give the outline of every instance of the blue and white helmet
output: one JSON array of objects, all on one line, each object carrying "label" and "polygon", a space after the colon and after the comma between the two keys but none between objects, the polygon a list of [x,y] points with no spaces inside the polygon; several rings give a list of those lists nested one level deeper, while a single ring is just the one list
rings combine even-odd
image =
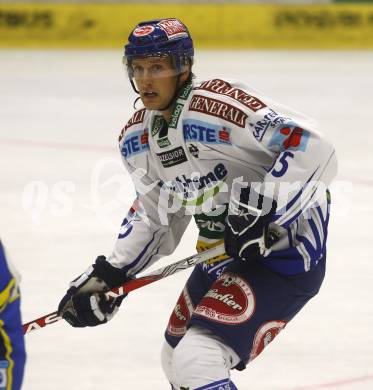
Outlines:
[{"label": "blue and white helmet", "polygon": [[194,53],[193,42],[187,27],[179,20],[175,18],[168,18],[164,19],[158,19],[139,23],[131,33],[128,38],[128,42],[125,46],[124,53],[124,60],[127,66],[127,71],[131,80],[133,76],[132,65],[132,59],[153,56],[170,56],[172,60],[177,74],[181,73],[184,65],[188,64],[192,65]]}]

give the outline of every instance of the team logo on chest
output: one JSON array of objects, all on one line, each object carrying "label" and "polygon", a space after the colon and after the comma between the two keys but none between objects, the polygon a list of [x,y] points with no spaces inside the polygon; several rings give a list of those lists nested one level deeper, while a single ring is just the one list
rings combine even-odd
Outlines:
[{"label": "team logo on chest", "polygon": [[166,122],[162,116],[156,115],[153,120],[153,121],[151,129],[151,134],[153,138],[155,138],[157,143],[160,148],[164,148],[169,146],[171,145],[170,141],[168,137],[168,126]]}]

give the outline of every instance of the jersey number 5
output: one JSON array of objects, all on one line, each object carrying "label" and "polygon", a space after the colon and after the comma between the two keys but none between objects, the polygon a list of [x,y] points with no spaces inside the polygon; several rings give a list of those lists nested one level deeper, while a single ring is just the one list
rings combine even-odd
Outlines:
[{"label": "jersey number 5", "polygon": [[[288,151],[284,151],[280,158],[276,161],[272,170],[271,173],[274,177],[279,177],[283,176],[286,172],[288,168],[289,162],[288,164],[287,158],[294,158],[294,154],[293,153]],[[276,167],[280,164],[282,165],[278,167],[278,168]]]}]

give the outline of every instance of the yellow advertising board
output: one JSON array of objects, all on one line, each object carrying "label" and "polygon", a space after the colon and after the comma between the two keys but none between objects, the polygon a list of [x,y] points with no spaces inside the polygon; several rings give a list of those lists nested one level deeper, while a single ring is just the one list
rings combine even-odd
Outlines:
[{"label": "yellow advertising board", "polygon": [[351,4],[302,5],[213,3],[205,4],[181,4],[150,3],[136,4],[132,3],[122,4],[52,4],[0,4],[0,47],[57,48],[110,48],[123,46],[131,30],[137,22],[156,18],[171,17],[179,18],[189,27],[197,48],[320,48],[355,49],[373,48],[373,4]]}]

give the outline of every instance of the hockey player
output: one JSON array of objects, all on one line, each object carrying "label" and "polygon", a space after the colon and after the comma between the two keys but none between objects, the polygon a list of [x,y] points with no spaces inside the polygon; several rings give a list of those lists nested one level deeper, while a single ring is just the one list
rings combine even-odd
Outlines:
[{"label": "hockey player", "polygon": [[20,295],[17,281],[18,275],[6,257],[4,248],[0,240],[0,390],[20,390],[23,377],[25,361],[26,356],[20,311]]},{"label": "hockey player", "polygon": [[144,108],[135,112],[121,132],[119,146],[124,164],[134,180],[138,196],[123,222],[112,254],[107,258],[100,256],[90,268],[73,282],[59,305],[59,313],[74,327],[94,326],[105,323],[112,318],[123,299],[107,299],[104,294],[106,290],[121,284],[174,250],[193,216],[200,231],[196,250],[201,251],[224,242],[227,254],[196,266],[182,291],[169,320],[162,355],[162,365],[172,388],[178,390],[237,389],[230,379],[230,370],[245,368],[319,290],[325,273],[327,228],[329,216],[329,194],[327,188],[336,171],[334,149],[316,129],[312,121],[268,99],[241,82],[214,78],[196,83],[192,74],[193,56],[193,43],[187,27],[177,19],[162,19],[140,23],[130,34],[124,57],[132,87],[139,93]]}]

